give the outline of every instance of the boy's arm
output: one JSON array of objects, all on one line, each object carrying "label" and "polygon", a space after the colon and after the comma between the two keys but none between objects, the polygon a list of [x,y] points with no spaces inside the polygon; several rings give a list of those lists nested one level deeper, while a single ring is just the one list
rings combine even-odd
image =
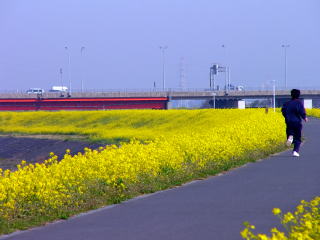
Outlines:
[{"label": "boy's arm", "polygon": [[307,122],[308,120],[308,118],[307,118],[305,109],[302,103],[299,105],[299,113],[302,119]]}]

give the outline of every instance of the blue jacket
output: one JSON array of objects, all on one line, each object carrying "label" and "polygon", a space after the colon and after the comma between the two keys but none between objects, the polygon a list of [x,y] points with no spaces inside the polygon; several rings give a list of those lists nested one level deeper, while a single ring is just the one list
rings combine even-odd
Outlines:
[{"label": "blue jacket", "polygon": [[306,120],[306,114],[305,109],[302,103],[299,99],[292,99],[284,104],[281,110],[286,122],[301,122],[302,119]]}]

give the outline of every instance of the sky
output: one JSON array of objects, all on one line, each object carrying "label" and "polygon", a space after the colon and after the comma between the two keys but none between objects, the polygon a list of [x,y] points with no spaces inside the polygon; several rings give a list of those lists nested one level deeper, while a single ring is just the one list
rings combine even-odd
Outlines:
[{"label": "sky", "polygon": [[[72,89],[100,90],[115,89],[151,89],[155,86],[161,89],[163,80],[162,53],[159,46],[168,46],[165,52],[165,84],[167,88],[209,88],[209,69],[212,64],[217,63],[222,66],[229,66],[231,84],[248,88],[260,88],[269,87],[274,79],[278,88],[284,88],[285,58],[283,44],[290,45],[287,49],[287,87],[311,88],[320,87],[319,71],[320,61],[320,0],[227,0],[221,1],[211,0],[63,0],[45,1],[41,0],[0,0],[0,91],[18,91],[37,87],[47,89],[55,86],[72,84]],[[219,86],[224,85],[224,76],[221,72],[216,78]]]}]

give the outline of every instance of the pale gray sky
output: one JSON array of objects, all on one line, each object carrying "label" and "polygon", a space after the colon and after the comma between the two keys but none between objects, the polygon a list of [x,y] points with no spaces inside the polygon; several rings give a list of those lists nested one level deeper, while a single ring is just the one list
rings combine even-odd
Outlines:
[{"label": "pale gray sky", "polygon": [[[54,85],[60,85],[59,67],[63,68],[63,81],[67,86],[68,76],[67,51],[63,48],[68,45],[71,61],[71,77],[73,88],[79,89],[83,79],[85,88],[96,89],[153,88],[153,81],[161,88],[162,74],[160,45],[167,45],[166,58],[166,77],[167,87],[174,88],[179,86],[179,71],[181,58],[184,57],[187,87],[192,88],[207,88],[209,84],[209,68],[212,62],[229,63],[231,70],[231,80],[235,85],[254,86],[260,87],[274,79],[280,87],[284,85],[284,51],[281,45],[285,43],[291,45],[288,49],[288,87],[320,86],[320,82],[318,70],[320,65],[320,0],[226,0],[222,1],[212,0],[66,0],[47,1],[43,0],[0,0],[0,91],[8,89],[25,89],[31,87],[39,87],[47,89]],[[81,59],[80,50],[82,45],[86,48]],[[217,83],[223,85],[222,75]],[[226,52],[220,45],[226,45]]]}]

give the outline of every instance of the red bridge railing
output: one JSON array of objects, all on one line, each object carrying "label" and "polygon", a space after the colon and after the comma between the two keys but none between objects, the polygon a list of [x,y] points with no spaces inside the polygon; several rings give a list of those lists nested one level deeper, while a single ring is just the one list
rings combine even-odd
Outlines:
[{"label": "red bridge railing", "polygon": [[40,110],[96,110],[119,109],[166,109],[167,107],[168,97],[159,97],[157,98],[61,98],[63,99],[55,98],[26,98],[28,99],[14,98],[0,99],[0,111],[22,111],[29,110],[33,111]]}]

